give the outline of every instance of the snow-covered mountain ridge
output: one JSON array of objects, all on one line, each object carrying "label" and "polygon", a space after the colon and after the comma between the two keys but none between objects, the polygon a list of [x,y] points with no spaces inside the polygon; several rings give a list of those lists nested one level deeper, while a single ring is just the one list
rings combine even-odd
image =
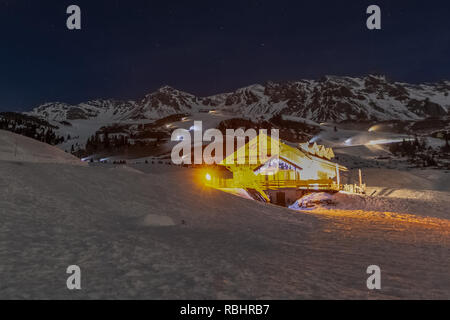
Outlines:
[{"label": "snow-covered mountain ridge", "polygon": [[[204,129],[217,126],[220,121],[232,118],[250,120],[258,122],[281,115],[286,119],[316,124],[324,122],[338,123],[344,121],[366,121],[375,122],[389,120],[405,120],[414,122],[429,118],[447,119],[450,106],[450,81],[424,84],[412,84],[388,81],[385,77],[370,75],[362,78],[350,77],[326,76],[319,80],[304,80],[288,82],[268,82],[264,85],[256,84],[241,88],[229,93],[223,93],[205,97],[201,97],[166,86],[146,95],[140,99],[124,101],[112,99],[97,99],[73,105],[61,102],[45,103],[24,114],[46,121],[56,128],[56,133],[67,139],[58,146],[67,151],[73,149],[77,150],[84,147],[88,138],[97,133],[102,127],[119,126],[130,126],[140,128],[147,124],[175,115],[186,117],[187,121],[182,124],[189,128],[194,120],[202,120],[205,125]],[[172,131],[182,123],[173,124],[169,123],[162,129]],[[121,133],[130,136],[127,132]]]},{"label": "snow-covered mountain ridge", "polygon": [[74,105],[59,102],[43,104],[26,113],[51,121],[59,122],[86,119],[108,122],[155,120],[172,114],[193,113],[203,110],[223,110],[234,114],[239,117],[259,117],[268,118],[280,113],[284,115],[300,117],[319,122],[337,122],[345,120],[415,120],[430,117],[440,117],[448,114],[450,105],[450,80],[429,84],[411,84],[387,81],[385,77],[370,75],[364,78],[327,76],[319,80],[304,80],[281,83],[269,82],[264,85],[257,84],[238,89],[234,92],[219,94],[207,97],[200,97],[165,86],[137,101],[94,100]]}]

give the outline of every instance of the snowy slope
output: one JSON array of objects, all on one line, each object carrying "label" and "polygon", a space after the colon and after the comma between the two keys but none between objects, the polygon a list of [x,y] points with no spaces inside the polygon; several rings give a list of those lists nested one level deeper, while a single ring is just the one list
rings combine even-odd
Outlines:
[{"label": "snowy slope", "polygon": [[32,162],[45,163],[61,163],[75,165],[84,165],[79,159],[57,148],[52,146],[21,135],[15,134],[8,131],[0,130],[0,161]]},{"label": "snowy slope", "polygon": [[[407,219],[387,214],[383,217],[370,213],[352,215],[296,212],[285,208],[259,203],[198,185],[198,171],[159,165],[140,165],[132,169],[110,167],[82,167],[59,164],[25,163],[20,167],[10,162],[0,160],[0,298],[64,298],[229,299],[287,299],[322,298],[336,299],[425,298],[450,299],[449,259],[450,239],[448,220]],[[368,291],[366,287],[366,267],[377,263],[383,271],[382,291]],[[66,267],[72,264],[78,264],[82,271],[82,291],[66,290]]]}]

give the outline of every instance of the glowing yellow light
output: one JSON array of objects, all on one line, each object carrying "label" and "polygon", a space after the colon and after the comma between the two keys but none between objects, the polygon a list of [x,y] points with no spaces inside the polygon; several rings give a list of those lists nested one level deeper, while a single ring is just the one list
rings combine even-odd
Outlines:
[{"label": "glowing yellow light", "polygon": [[[332,149],[313,143],[312,146],[308,143],[300,144],[300,148],[293,147],[283,143],[277,143],[276,152],[272,153],[273,149],[272,142],[268,137],[263,135],[262,146],[270,146],[272,156],[264,155],[258,155],[258,149],[261,149],[261,137],[255,138],[226,157],[219,165],[225,166],[227,170],[223,175],[218,172],[207,170],[213,172],[201,171],[202,182],[208,186],[224,190],[232,188],[243,189],[255,189],[268,203],[270,200],[263,190],[274,190],[286,188],[312,190],[340,190],[334,179],[340,186],[341,181],[337,176],[338,172],[347,171],[346,168],[330,161],[334,156]],[[259,163],[250,163],[253,150]]]}]

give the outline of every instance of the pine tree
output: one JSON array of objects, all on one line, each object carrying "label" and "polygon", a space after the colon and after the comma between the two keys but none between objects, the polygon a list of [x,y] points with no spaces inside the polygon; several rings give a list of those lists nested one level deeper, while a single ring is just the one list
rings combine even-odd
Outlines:
[{"label": "pine tree", "polygon": [[110,144],[109,136],[107,131],[105,131],[104,134],[103,141],[103,145],[104,149],[109,150]]}]

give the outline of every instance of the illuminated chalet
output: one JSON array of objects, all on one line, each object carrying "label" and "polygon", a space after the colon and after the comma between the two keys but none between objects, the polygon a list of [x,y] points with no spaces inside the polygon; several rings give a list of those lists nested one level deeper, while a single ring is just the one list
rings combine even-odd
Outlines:
[{"label": "illuminated chalet", "polygon": [[[243,189],[247,194],[256,199],[285,205],[296,200],[301,195],[308,191],[325,190],[337,192],[340,188],[340,171],[348,171],[345,167],[331,161],[334,156],[333,150],[322,145],[303,143],[294,146],[273,139],[269,136],[260,134],[233,153],[225,157],[219,166],[222,170],[210,170],[205,176],[205,181],[207,185],[230,192]],[[232,174],[227,176],[220,173],[225,167]],[[262,157],[261,146],[265,146],[267,151]]]}]

